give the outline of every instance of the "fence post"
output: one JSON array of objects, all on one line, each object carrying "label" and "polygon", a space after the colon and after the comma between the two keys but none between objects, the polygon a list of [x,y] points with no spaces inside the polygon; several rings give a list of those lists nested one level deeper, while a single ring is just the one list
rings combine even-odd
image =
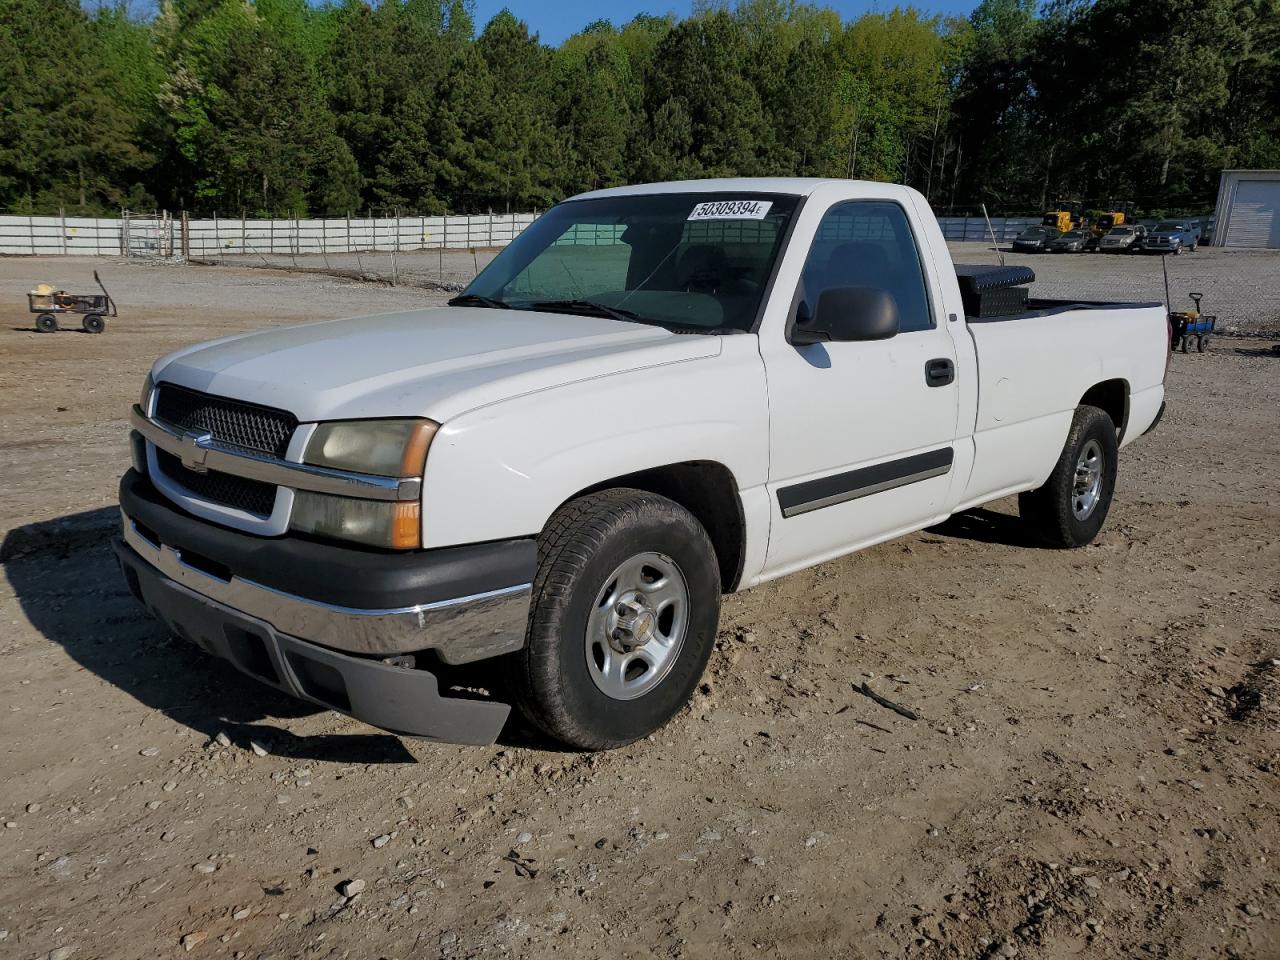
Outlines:
[{"label": "fence post", "polygon": [[397,207],[394,212],[394,217],[393,222],[395,230],[391,252],[392,268],[392,286],[398,286],[398,267],[397,256],[399,245],[399,210]]},{"label": "fence post", "polygon": [[29,214],[28,217],[29,247],[32,256],[36,254],[36,250],[34,230],[34,222],[33,215]]},{"label": "fence post", "polygon": [[184,260],[190,260],[190,246],[189,223],[188,212],[184,209],[181,213],[181,254]]},{"label": "fence post", "polygon": [[219,219],[215,210],[213,217],[213,221],[215,237],[215,258],[220,259],[222,247],[221,246],[220,240]]},{"label": "fence post", "polygon": [[67,254],[67,230],[65,213],[65,209],[60,206],[59,212],[61,223],[61,249],[64,256]]},{"label": "fence post", "polygon": [[346,216],[346,242],[345,246],[346,248],[344,252],[349,254],[351,251],[351,237],[350,233],[351,229],[350,223],[351,217],[350,211],[347,211]]}]

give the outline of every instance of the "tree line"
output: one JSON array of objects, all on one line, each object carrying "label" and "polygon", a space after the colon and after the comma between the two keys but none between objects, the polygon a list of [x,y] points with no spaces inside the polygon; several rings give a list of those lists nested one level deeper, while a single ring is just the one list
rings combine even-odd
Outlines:
[{"label": "tree line", "polygon": [[507,11],[478,26],[468,0],[167,0],[137,15],[121,0],[86,9],[76,0],[0,0],[0,210],[17,213],[94,212],[161,207],[200,214],[333,215],[369,209],[420,214],[531,210],[584,190],[640,181],[739,175],[837,176],[903,182],[920,189],[940,211],[1036,212],[1064,201],[1133,201],[1146,210],[1204,208],[1211,202],[1222,167],[1280,167],[1280,3],[1276,0],[1087,0],[983,0],[968,18],[939,17],[906,6],[845,21],[832,9],[786,0],[698,3],[689,18],[639,16],[623,26],[596,21],[553,48]]}]

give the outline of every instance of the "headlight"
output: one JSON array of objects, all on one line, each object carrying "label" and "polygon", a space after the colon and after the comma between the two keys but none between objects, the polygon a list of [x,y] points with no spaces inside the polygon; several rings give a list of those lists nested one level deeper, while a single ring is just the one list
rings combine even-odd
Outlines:
[{"label": "headlight", "polygon": [[[308,441],[302,460],[309,465],[395,478],[422,476],[429,445],[439,425],[426,419],[398,419],[392,420],[339,421],[319,424]],[[391,549],[412,549],[421,546],[421,513],[419,501],[377,501],[298,490],[295,495],[290,527],[295,531]]]},{"label": "headlight", "polygon": [[144,415],[149,415],[150,411],[149,407],[154,385],[152,374],[148,372],[145,378],[141,392],[139,401],[139,405]]},{"label": "headlight", "polygon": [[340,421],[319,424],[308,443],[302,460],[308,464],[376,475],[399,477],[422,475],[427,449],[438,427],[434,422],[423,419]]},{"label": "headlight", "polygon": [[375,501],[322,494],[300,490],[295,495],[290,527],[294,531],[392,549],[412,549],[421,546],[420,505],[418,501]]}]

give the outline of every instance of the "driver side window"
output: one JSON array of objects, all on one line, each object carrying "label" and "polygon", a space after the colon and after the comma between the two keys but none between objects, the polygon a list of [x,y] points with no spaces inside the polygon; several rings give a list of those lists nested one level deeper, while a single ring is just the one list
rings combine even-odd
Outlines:
[{"label": "driver side window", "polygon": [[875,288],[887,291],[897,303],[901,334],[935,327],[925,286],[923,267],[905,212],[894,202],[858,200],[837,204],[827,211],[820,224],[802,274],[800,316],[812,316],[822,291],[833,288]]}]

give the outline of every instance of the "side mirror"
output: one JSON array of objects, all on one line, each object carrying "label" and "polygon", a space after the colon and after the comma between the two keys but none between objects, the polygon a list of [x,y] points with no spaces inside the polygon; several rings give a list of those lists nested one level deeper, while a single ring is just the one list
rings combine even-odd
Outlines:
[{"label": "side mirror", "polygon": [[793,345],[806,345],[821,342],[844,342],[881,340],[891,338],[899,333],[899,316],[895,298],[883,288],[852,287],[848,288],[828,288],[821,293],[812,317],[799,316],[792,329],[790,341]]}]

